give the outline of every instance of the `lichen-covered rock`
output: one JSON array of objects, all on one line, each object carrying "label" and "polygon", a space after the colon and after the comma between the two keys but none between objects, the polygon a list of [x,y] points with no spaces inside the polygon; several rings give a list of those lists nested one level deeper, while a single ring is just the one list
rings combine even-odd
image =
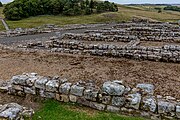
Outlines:
[{"label": "lichen-covered rock", "polygon": [[119,112],[120,110],[120,108],[108,105],[107,106],[107,111],[112,112]]},{"label": "lichen-covered rock", "polygon": [[175,112],[175,104],[170,102],[162,101],[160,101],[162,100],[158,101],[158,113],[163,114],[167,114],[173,112]]},{"label": "lichen-covered rock", "polygon": [[150,84],[139,84],[135,87],[138,88],[149,94],[153,94],[154,92],[154,85]]},{"label": "lichen-covered rock", "polygon": [[142,103],[142,109],[145,110],[153,112],[156,112],[157,104],[157,103],[154,96],[147,96],[143,98]]},{"label": "lichen-covered rock", "polygon": [[41,89],[45,90],[45,86],[48,81],[48,78],[44,77],[41,78],[35,81],[35,87]]},{"label": "lichen-covered rock", "polygon": [[82,96],[83,94],[83,92],[85,88],[81,86],[75,85],[74,84],[71,88],[70,93],[77,96]]},{"label": "lichen-covered rock", "polygon": [[176,114],[177,118],[179,118],[180,120],[180,104],[176,106]]},{"label": "lichen-covered rock", "polygon": [[126,98],[122,97],[113,96],[112,101],[112,105],[115,106],[120,107],[124,105],[125,103],[125,99]]},{"label": "lichen-covered rock", "polygon": [[89,100],[94,101],[96,101],[98,96],[98,90],[91,88],[87,89],[84,91],[84,97]]},{"label": "lichen-covered rock", "polygon": [[56,92],[58,89],[59,85],[59,81],[57,80],[49,80],[46,84],[46,91],[52,92]]},{"label": "lichen-covered rock", "polygon": [[65,84],[61,84],[59,88],[59,92],[63,94],[69,94],[69,92],[71,88],[72,83],[63,83]]},{"label": "lichen-covered rock", "polygon": [[127,106],[131,108],[137,109],[138,110],[140,106],[141,100],[141,94],[137,93],[133,94],[129,94],[127,98],[128,102]]},{"label": "lichen-covered rock", "polygon": [[16,75],[18,76],[13,76],[11,80],[13,84],[19,85],[23,85],[23,86],[27,85],[26,81],[29,77],[25,75]]},{"label": "lichen-covered rock", "polygon": [[94,102],[90,102],[90,107],[95,109],[103,111],[101,110],[105,110],[105,107],[107,107],[103,104]]},{"label": "lichen-covered rock", "polygon": [[123,94],[125,90],[125,87],[124,86],[119,84],[116,82],[111,82],[109,81],[104,83],[102,88],[103,92],[107,93],[105,94],[114,95],[119,95],[119,96]]}]

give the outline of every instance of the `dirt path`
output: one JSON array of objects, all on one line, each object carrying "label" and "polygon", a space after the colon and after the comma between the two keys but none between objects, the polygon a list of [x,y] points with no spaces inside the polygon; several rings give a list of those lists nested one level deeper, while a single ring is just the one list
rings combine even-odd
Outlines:
[{"label": "dirt path", "polygon": [[55,54],[51,53],[22,53],[12,52],[4,50],[0,50],[0,79],[5,79],[3,80],[9,79],[14,75],[21,74],[24,72],[36,72],[42,75],[48,76],[49,75],[53,76],[55,75],[59,75],[67,78],[71,81],[75,82],[81,80],[94,80],[100,86],[104,81],[111,80],[124,80],[129,86],[134,87],[138,83],[150,83],[156,85],[156,94],[165,95],[170,95],[179,99],[180,99],[180,64],[168,63],[155,62],[147,61],[138,61],[126,59],[101,57],[88,56],[76,55]]}]

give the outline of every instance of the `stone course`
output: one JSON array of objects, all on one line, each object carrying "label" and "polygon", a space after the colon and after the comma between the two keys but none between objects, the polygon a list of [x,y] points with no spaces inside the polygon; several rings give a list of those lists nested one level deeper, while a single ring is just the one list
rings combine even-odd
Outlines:
[{"label": "stone course", "polygon": [[[33,73],[23,73],[25,74],[13,76],[11,80],[5,84],[5,82],[0,84],[0,91],[9,93],[7,94],[24,96],[30,94],[50,99],[55,99],[62,102],[71,102],[76,103],[102,111],[108,111],[112,112],[121,113],[132,114],[138,116],[142,116],[153,119],[180,119],[180,105],[179,101],[174,98],[170,96],[163,96],[165,97],[155,96],[154,93],[155,87],[150,84],[146,84],[142,83],[137,85],[135,88],[131,88],[126,85],[120,80],[114,80],[105,82],[99,87],[94,83],[90,81],[86,83],[82,81],[75,83],[70,83],[67,79],[63,79],[57,76],[53,77],[46,77]],[[10,110],[8,108],[7,111],[2,114],[5,114],[2,118],[6,118],[6,112],[9,114]],[[0,117],[2,113],[0,108]],[[26,84],[29,83],[30,85]]]}]

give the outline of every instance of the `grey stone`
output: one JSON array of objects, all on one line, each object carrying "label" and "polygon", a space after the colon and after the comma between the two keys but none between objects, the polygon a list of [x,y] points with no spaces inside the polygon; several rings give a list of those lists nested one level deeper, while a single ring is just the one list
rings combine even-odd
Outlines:
[{"label": "grey stone", "polygon": [[19,85],[12,85],[12,89],[20,91],[23,91],[23,86]]},{"label": "grey stone", "polygon": [[26,81],[29,77],[25,75],[16,75],[18,76],[13,76],[11,80],[13,84],[20,85],[25,85],[23,86],[27,85],[26,82]]},{"label": "grey stone", "polygon": [[141,100],[141,94],[137,93],[133,94],[129,94],[127,99],[128,101],[128,107],[133,108],[138,110],[140,106]]},{"label": "grey stone", "polygon": [[122,107],[125,103],[125,98],[123,97],[119,97],[113,96],[112,99],[112,105],[115,106]]},{"label": "grey stone", "polygon": [[154,85],[150,84],[139,84],[135,87],[141,89],[150,94],[153,94],[154,92]]},{"label": "grey stone", "polygon": [[124,86],[117,83],[108,81],[109,82],[106,82],[104,83],[102,88],[103,92],[104,92],[110,95],[119,95],[119,96],[123,94],[125,90],[125,87]]},{"label": "grey stone", "polygon": [[111,96],[103,96],[99,99],[101,100],[103,104],[110,104],[111,98]]},{"label": "grey stone", "polygon": [[39,92],[41,97],[48,98],[55,98],[56,96],[56,94],[55,93],[47,92],[43,90],[40,90]]},{"label": "grey stone", "polygon": [[147,96],[143,98],[142,102],[143,106],[142,104],[142,109],[145,110],[153,112],[156,112],[157,104],[157,103],[154,96]]},{"label": "grey stone", "polygon": [[33,86],[35,82],[39,77],[35,76],[31,77],[29,77],[26,81],[27,86]]},{"label": "grey stone", "polygon": [[177,105],[176,108],[176,114],[177,118],[179,118],[180,120],[180,105]]},{"label": "grey stone", "polygon": [[35,87],[41,89],[45,89],[45,85],[48,81],[48,78],[44,77],[41,78],[35,81]]},{"label": "grey stone", "polygon": [[108,105],[107,106],[107,111],[112,112],[119,112],[120,110],[120,108]]},{"label": "grey stone", "polygon": [[170,112],[175,112],[175,104],[173,103],[168,102],[164,101],[160,101],[162,100],[158,101],[158,113],[163,114],[172,113]]},{"label": "grey stone", "polygon": [[107,107],[103,104],[94,102],[90,102],[90,107],[95,109],[103,111],[101,110],[105,110],[105,107]]},{"label": "grey stone", "polygon": [[86,89],[84,92],[84,97],[89,100],[93,101],[97,101],[96,100],[98,96],[98,90],[94,89]]},{"label": "grey stone", "polygon": [[35,87],[24,87],[24,91],[26,94],[30,94],[35,95],[36,94]]},{"label": "grey stone", "polygon": [[71,88],[70,93],[77,96],[82,96],[83,95],[84,87],[76,85],[73,85]]},{"label": "grey stone", "polygon": [[59,81],[57,80],[49,80],[46,84],[46,91],[52,92],[56,92],[58,89],[59,85]]},{"label": "grey stone", "polygon": [[69,97],[70,101],[75,103],[76,101],[77,103],[77,96],[71,95],[69,95]]},{"label": "grey stone", "polygon": [[60,84],[59,92],[63,94],[69,94],[69,92],[71,88],[72,83],[65,83],[61,85]]}]

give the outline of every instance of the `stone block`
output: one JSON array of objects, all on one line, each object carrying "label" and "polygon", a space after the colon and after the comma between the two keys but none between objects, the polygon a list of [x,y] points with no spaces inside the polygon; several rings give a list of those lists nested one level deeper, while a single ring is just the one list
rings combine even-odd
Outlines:
[{"label": "stone block", "polygon": [[71,88],[72,83],[63,83],[65,84],[61,84],[59,88],[59,92],[63,94],[69,94],[69,92]]},{"label": "stone block", "polygon": [[36,93],[35,87],[24,87],[24,92],[27,94],[31,94],[35,95]]},{"label": "stone block", "polygon": [[48,81],[48,78],[44,77],[41,78],[35,81],[35,87],[41,89],[45,90],[45,86]]},{"label": "stone block", "polygon": [[143,110],[154,112],[156,112],[157,107],[157,103],[155,97],[153,96],[147,96],[143,98],[142,102],[142,106],[141,106]]},{"label": "stone block", "polygon": [[125,103],[125,97],[121,97],[113,96],[112,99],[112,104],[113,106],[122,107]]},{"label": "stone block", "polygon": [[83,97],[79,97],[77,100],[77,104],[78,103],[85,106],[90,106],[90,101],[89,101]]},{"label": "stone block", "polygon": [[49,80],[46,84],[46,91],[53,92],[57,92],[59,85],[59,81],[57,80]]},{"label": "stone block", "polygon": [[40,90],[39,93],[41,97],[48,98],[55,98],[56,96],[56,94],[51,92],[47,92],[43,90]]},{"label": "stone block", "polygon": [[105,105],[110,104],[111,98],[111,96],[102,96],[101,100],[103,104],[107,104]]},{"label": "stone block", "polygon": [[99,103],[94,102],[90,102],[90,107],[95,109],[103,111],[101,110],[105,110],[106,105]]},{"label": "stone block", "polygon": [[150,84],[139,84],[135,87],[138,88],[142,90],[144,90],[142,91],[152,95],[154,92],[154,87],[155,89],[154,85]]},{"label": "stone block", "polygon": [[[62,102],[69,102],[69,96],[67,95],[60,94],[62,95],[56,95],[57,98],[56,99]],[[58,99],[58,97],[59,97],[59,98]]]},{"label": "stone block", "polygon": [[173,112],[175,112],[175,104],[170,102],[162,101],[160,101],[162,100],[158,101],[158,113],[163,114],[167,114]]},{"label": "stone block", "polygon": [[117,114],[120,110],[120,108],[108,105],[107,106],[107,111],[112,112],[117,112]]},{"label": "stone block", "polygon": [[84,96],[87,100],[96,101],[98,96],[98,90],[94,89],[88,89],[84,90]]},{"label": "stone block", "polygon": [[69,95],[69,97],[70,101],[75,103],[76,101],[77,103],[77,96],[71,95]]},{"label": "stone block", "polygon": [[19,91],[23,91],[23,89],[24,91],[23,86],[19,85],[12,85],[12,89]]},{"label": "stone block", "polygon": [[180,105],[177,105],[176,108],[176,115],[179,120],[180,118]]},{"label": "stone block", "polygon": [[18,76],[13,76],[11,80],[13,84],[18,85],[23,85],[23,86],[27,85],[26,82],[26,81],[29,77],[25,75],[16,75]]},{"label": "stone block", "polygon": [[82,96],[83,95],[84,87],[76,85],[73,85],[71,88],[70,93],[77,96]]},{"label": "stone block", "polygon": [[127,98],[128,102],[127,106],[134,109],[138,110],[140,106],[141,100],[141,94],[137,93],[133,94],[129,94]]},{"label": "stone block", "polygon": [[111,82],[109,81],[104,83],[102,88],[103,92],[109,95],[116,95],[120,96],[124,93],[125,89],[125,87],[124,86],[119,84],[115,82]]}]

